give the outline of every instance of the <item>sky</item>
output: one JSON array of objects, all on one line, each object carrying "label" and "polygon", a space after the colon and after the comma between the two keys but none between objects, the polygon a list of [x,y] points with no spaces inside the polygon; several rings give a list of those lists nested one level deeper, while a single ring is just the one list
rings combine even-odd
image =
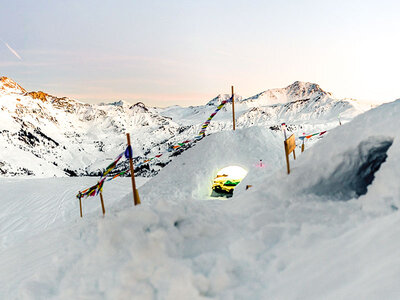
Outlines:
[{"label": "sky", "polygon": [[109,102],[123,100],[133,103],[141,101],[150,106],[189,105],[204,104],[217,95],[229,92],[233,84],[237,94],[248,97],[271,88],[285,87],[297,80],[317,83],[335,96],[372,101],[377,103],[390,101],[400,98],[400,85],[397,78],[400,68],[400,30],[400,1],[284,0],[277,1],[203,0],[199,1],[155,0],[140,1],[130,0],[35,0],[0,1],[0,76],[10,77],[28,90],[41,90],[56,96],[65,96],[89,103]]}]

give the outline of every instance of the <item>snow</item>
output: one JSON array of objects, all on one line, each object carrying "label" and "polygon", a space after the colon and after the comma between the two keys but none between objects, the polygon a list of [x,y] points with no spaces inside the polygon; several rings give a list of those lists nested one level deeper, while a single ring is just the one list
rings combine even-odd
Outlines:
[{"label": "snow", "polygon": [[[1,205],[2,209],[0,215],[0,250],[8,247],[14,244],[48,229],[56,227],[63,223],[72,219],[79,215],[79,206],[75,198],[76,193],[81,190],[96,183],[95,179],[90,177],[82,177],[78,178],[39,178],[21,179],[17,178],[1,179],[0,184]],[[107,212],[109,204],[125,195],[130,190],[130,178],[119,178],[119,180],[109,181],[107,189],[103,193]],[[83,201],[83,214],[96,214],[100,215],[101,210],[98,199],[89,198]],[[143,184],[149,179],[143,178],[138,178],[137,183],[137,187]]]},{"label": "snow", "polygon": [[[397,299],[400,294],[400,288],[395,284],[400,272],[400,260],[397,254],[400,243],[398,238],[400,221],[398,213],[368,221],[333,239],[321,243],[316,247],[305,249],[298,254],[301,259],[296,259],[281,273],[271,294],[271,298],[295,299]],[[299,273],[306,274],[306,278],[297,277]],[[287,289],[288,284],[292,289]]]},{"label": "snow", "polygon": [[[371,110],[335,128],[333,114],[323,122],[308,125],[314,129],[329,127],[330,131],[316,142],[309,142],[303,154],[296,148],[297,160],[291,160],[291,175],[286,174],[282,133],[265,126],[242,127],[235,131],[227,130],[211,134],[175,158],[152,179],[137,178],[142,205],[134,206],[129,178],[120,178],[104,184],[106,215],[102,217],[98,197],[84,199],[84,219],[80,218],[76,192],[92,184],[95,178],[86,178],[0,179],[0,283],[0,299],[399,299],[400,259],[397,254],[400,244],[400,217],[398,209],[400,205],[400,146],[400,99]],[[219,170],[232,165],[243,167],[248,173],[229,200],[217,200],[210,197],[212,181]],[[288,130],[297,134],[305,128],[288,125]],[[164,110],[172,114],[183,111],[175,107]],[[266,168],[256,167],[261,158]],[[300,126],[304,120],[292,118]],[[245,185],[253,185],[246,191]]]}]

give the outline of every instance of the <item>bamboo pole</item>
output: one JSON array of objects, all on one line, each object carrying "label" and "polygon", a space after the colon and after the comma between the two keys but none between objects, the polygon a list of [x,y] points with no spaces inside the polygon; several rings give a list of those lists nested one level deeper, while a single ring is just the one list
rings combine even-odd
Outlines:
[{"label": "bamboo pole", "polygon": [[[138,192],[136,188],[136,186],[134,174],[133,160],[131,156],[129,159],[129,160],[131,176],[132,187],[133,193],[134,203],[135,205],[139,205],[141,203],[140,200]],[[128,147],[131,146],[130,135],[131,134],[127,133],[127,141]]]},{"label": "bamboo pole", "polygon": [[231,86],[232,96],[232,107],[233,123],[233,129],[235,132],[235,116],[234,101],[234,86]]},{"label": "bamboo pole", "polygon": [[82,213],[82,209],[81,196],[79,198],[80,212],[80,217],[82,218],[83,217]]},{"label": "bamboo pole", "polygon": [[284,141],[285,153],[286,160],[287,164],[287,174],[290,174],[290,170],[289,155],[287,150],[287,146],[286,141]]},{"label": "bamboo pole", "polygon": [[103,199],[102,192],[100,192],[100,196],[101,204],[102,208],[103,216],[105,215],[105,210],[104,203]]}]

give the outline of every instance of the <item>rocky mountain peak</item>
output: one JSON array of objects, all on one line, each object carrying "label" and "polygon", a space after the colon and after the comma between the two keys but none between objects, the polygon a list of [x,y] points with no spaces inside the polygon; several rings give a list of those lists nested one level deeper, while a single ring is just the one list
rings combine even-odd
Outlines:
[{"label": "rocky mountain peak", "polygon": [[148,109],[143,102],[137,102],[137,103],[131,106],[130,109],[131,109],[137,112],[141,111],[144,112],[148,112]]},{"label": "rocky mountain peak", "polygon": [[244,100],[244,102],[251,103],[257,103],[260,105],[272,105],[282,103],[287,103],[302,100],[313,99],[318,97],[319,99],[325,96],[331,97],[331,93],[322,90],[318,84],[307,82],[296,81],[285,88],[279,88],[269,89],[265,91],[248,98]]},{"label": "rocky mountain peak", "polygon": [[[231,94],[220,94],[214,98],[207,103],[206,105],[209,106],[215,106],[219,105],[222,101],[227,100],[231,98]],[[242,100],[242,96],[235,94],[234,93],[235,97],[235,101],[240,101]]]},{"label": "rocky mountain peak", "polygon": [[28,96],[33,99],[37,99],[43,102],[43,103],[47,103],[51,104],[54,108],[65,110],[67,112],[71,113],[75,111],[76,107],[80,106],[83,104],[71,99],[70,99],[66,97],[56,97],[41,91],[34,91],[30,92],[26,92],[23,96]]},{"label": "rocky mountain peak", "polygon": [[302,100],[300,98],[309,98],[316,95],[316,94],[321,95],[332,95],[322,89],[321,89],[319,85],[314,83],[307,82],[295,81],[294,83],[290,85],[285,88],[287,95],[292,97],[294,98],[296,97],[300,99],[296,99],[298,100]]},{"label": "rocky mountain peak", "polygon": [[46,102],[48,100],[47,97],[50,96],[50,95],[41,91],[35,92],[34,90],[33,92],[29,92],[25,93],[25,96],[29,96],[33,98],[34,99],[38,99],[42,101],[42,102]]},{"label": "rocky mountain peak", "polygon": [[25,92],[27,91],[14,81],[7,77],[4,76],[0,77],[0,91],[7,93],[18,93],[16,94],[27,93]]},{"label": "rocky mountain peak", "polygon": [[120,107],[131,106],[131,104],[123,100],[118,100],[120,101],[117,101],[109,103],[100,103],[100,105],[107,105]]}]

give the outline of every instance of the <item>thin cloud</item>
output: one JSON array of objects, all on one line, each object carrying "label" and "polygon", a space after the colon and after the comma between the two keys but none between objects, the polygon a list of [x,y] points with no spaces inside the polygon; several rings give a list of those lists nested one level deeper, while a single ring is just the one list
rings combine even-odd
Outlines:
[{"label": "thin cloud", "polygon": [[10,51],[12,53],[20,60],[22,60],[21,56],[7,43],[3,41],[3,42]]}]

